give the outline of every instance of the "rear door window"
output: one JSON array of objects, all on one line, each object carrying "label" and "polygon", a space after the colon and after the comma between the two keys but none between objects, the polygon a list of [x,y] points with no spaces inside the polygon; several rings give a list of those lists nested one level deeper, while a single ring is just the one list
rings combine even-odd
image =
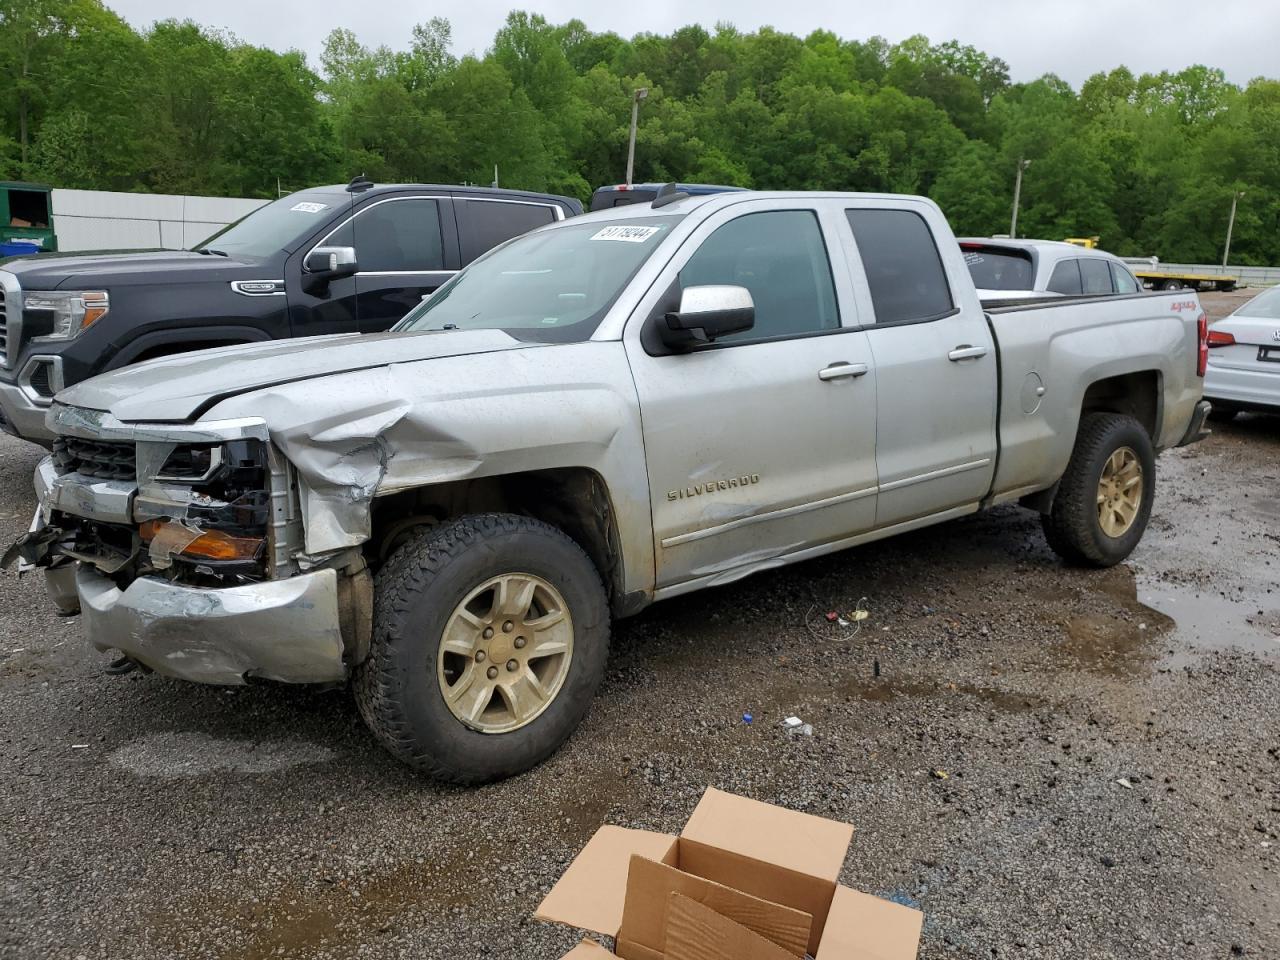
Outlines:
[{"label": "rear door window", "polygon": [[846,210],[871,293],[877,323],[902,323],[937,319],[951,312],[954,305],[943,265],[933,236],[925,220],[917,213],[906,210],[865,208]]},{"label": "rear door window", "polygon": [[1123,265],[1111,261],[1111,269],[1116,293],[1125,294],[1138,293],[1141,289],[1136,279]]},{"label": "rear door window", "polygon": [[1101,295],[1114,293],[1108,261],[1098,258],[1089,258],[1079,260],[1080,265],[1083,289],[1084,295]]},{"label": "rear door window", "polygon": [[1066,295],[1080,295],[1083,291],[1079,261],[1073,258],[1059,262],[1055,267],[1046,288],[1050,292]]},{"label": "rear door window", "polygon": [[549,205],[518,202],[455,198],[459,225],[463,264],[468,263],[499,244],[528,231],[555,221],[555,212]]}]

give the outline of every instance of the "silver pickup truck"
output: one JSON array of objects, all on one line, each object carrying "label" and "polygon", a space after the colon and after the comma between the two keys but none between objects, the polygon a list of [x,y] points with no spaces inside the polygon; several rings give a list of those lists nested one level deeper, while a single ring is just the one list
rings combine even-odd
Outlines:
[{"label": "silver pickup truck", "polygon": [[79,609],[91,644],[156,673],[208,683],[352,681],[360,709],[378,740],[406,763],[455,782],[479,782],[519,772],[553,753],[582,719],[604,671],[611,620],[660,600],[1015,500],[1040,513],[1049,544],[1069,562],[1106,567],[1127,557],[1143,534],[1154,500],[1156,452],[1201,437],[1207,324],[1194,294],[1137,294],[981,307],[960,249],[938,207],[921,197],[823,193],[735,193],[693,198],[666,191],[653,201],[574,218],[512,240],[463,270],[386,334],[333,336],[211,350],[140,364],[63,390],[47,417],[57,442],[35,477],[41,505],[30,532],[12,553],[45,568],[52,600],[66,613]]}]

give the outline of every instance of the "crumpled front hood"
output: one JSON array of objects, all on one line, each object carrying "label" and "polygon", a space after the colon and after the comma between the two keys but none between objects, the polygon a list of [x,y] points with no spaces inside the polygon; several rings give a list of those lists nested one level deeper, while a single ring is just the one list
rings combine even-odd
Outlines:
[{"label": "crumpled front hood", "polygon": [[122,422],[187,422],[224,399],[266,387],[407,362],[531,347],[498,330],[469,331],[431,331],[364,335],[342,334],[219,348],[162,358],[107,373],[61,391],[55,400],[60,404],[108,412]]}]

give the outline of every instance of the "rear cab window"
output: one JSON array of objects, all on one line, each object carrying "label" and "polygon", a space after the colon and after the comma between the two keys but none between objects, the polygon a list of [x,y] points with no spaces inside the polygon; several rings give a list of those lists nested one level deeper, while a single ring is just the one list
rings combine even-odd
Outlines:
[{"label": "rear cab window", "polygon": [[1028,251],[969,243],[961,243],[961,249],[975,287],[979,289],[1002,290],[1033,290],[1035,269]]},{"label": "rear cab window", "polygon": [[923,322],[943,318],[956,309],[935,239],[925,219],[914,211],[882,208],[846,209],[870,290],[877,324]]}]

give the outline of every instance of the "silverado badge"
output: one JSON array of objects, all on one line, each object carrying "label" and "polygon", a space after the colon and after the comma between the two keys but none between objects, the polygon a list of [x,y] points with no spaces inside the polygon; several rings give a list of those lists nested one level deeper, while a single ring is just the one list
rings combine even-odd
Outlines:
[{"label": "silverado badge", "polygon": [[684,488],[675,490],[670,490],[667,494],[668,501],[674,501],[751,485],[759,483],[760,479],[759,473],[725,479],[709,481]]}]

